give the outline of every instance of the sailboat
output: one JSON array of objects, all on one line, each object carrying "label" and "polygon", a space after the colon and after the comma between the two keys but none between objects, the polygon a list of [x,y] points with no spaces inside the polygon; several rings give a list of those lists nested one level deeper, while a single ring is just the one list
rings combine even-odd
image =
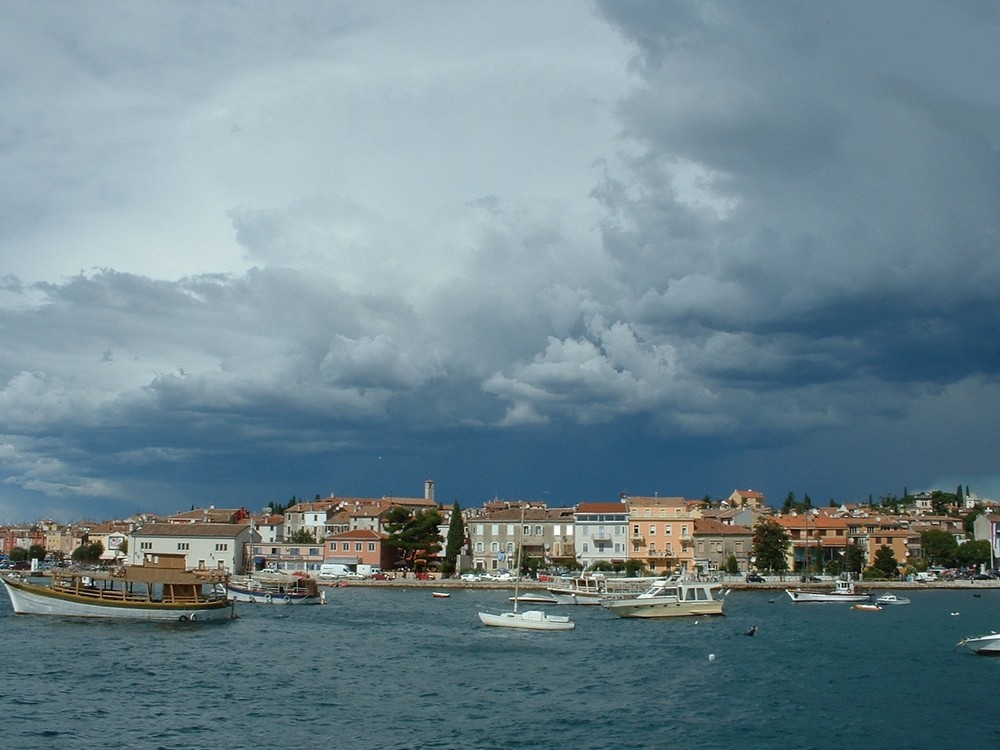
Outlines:
[{"label": "sailboat", "polygon": [[517,559],[516,564],[515,590],[513,599],[513,611],[504,612],[497,614],[482,612],[478,612],[479,619],[485,626],[539,630],[571,630],[575,628],[575,623],[567,616],[548,615],[544,611],[536,610],[518,611],[519,598],[518,594],[521,572],[521,552],[523,545],[523,531],[526,506],[522,505]]}]

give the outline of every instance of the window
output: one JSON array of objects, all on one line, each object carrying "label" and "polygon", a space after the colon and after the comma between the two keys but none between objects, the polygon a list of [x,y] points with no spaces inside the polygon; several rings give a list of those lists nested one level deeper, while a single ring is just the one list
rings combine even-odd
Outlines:
[{"label": "window", "polygon": [[491,552],[498,552],[500,548],[499,547],[499,543],[495,541],[491,543],[491,547],[490,548]]},{"label": "window", "polygon": [[216,543],[215,546],[215,551],[219,552],[228,550],[228,544],[226,543]]},{"label": "window", "polygon": [[582,546],[582,551],[585,555],[589,552],[588,545],[585,541]]},{"label": "window", "polygon": [[553,532],[554,536],[559,536],[560,534],[560,528],[561,528],[559,524],[557,524],[553,526]]},{"label": "window", "polygon": [[189,550],[189,543],[185,542],[178,542],[177,547],[178,550],[183,551]]},{"label": "window", "polygon": [[538,525],[537,524],[534,528],[534,532],[533,532],[535,536],[542,536],[542,526]]},{"label": "window", "polygon": [[140,549],[143,550],[151,550],[153,546],[151,542],[141,542],[140,545]]},{"label": "window", "polygon": [[310,556],[319,556],[320,552],[318,548],[310,548],[309,553]]},{"label": "window", "polygon": [[360,542],[356,542],[355,545],[355,551],[357,552],[361,552],[363,548],[363,544]]},{"label": "window", "polygon": [[349,551],[349,546],[350,546],[348,542],[343,542],[342,545],[342,551]]},{"label": "window", "polygon": [[639,536],[640,534],[640,526],[637,524],[633,526],[633,536]]},{"label": "window", "polygon": [[372,552],[376,551],[376,546],[374,542],[369,542],[368,545],[368,552]]},{"label": "window", "polygon": [[475,549],[477,553],[482,553],[484,550],[484,543],[481,541],[477,541],[475,544]]},{"label": "window", "polygon": [[665,524],[664,527],[664,533],[667,535],[672,535],[672,528],[673,530],[672,524]]},{"label": "window", "polygon": [[499,532],[499,525],[497,524],[492,524],[491,526],[491,530],[490,535],[496,537],[494,536],[498,536]]},{"label": "window", "polygon": [[654,524],[650,524],[649,527],[649,533],[651,536],[655,535],[656,531],[656,527]]}]

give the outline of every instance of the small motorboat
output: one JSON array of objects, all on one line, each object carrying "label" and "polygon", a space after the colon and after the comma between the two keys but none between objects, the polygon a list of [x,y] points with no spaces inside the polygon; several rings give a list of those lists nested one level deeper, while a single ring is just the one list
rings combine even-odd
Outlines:
[{"label": "small motorboat", "polygon": [[866,611],[881,611],[882,607],[878,604],[864,603],[858,603],[853,606],[853,609],[857,610]]},{"label": "small motorboat", "polygon": [[982,655],[995,656],[1000,655],[1000,634],[993,632],[988,635],[969,637],[963,639],[955,645],[956,649],[964,646],[968,646],[977,654]]},{"label": "small motorboat", "polygon": [[905,605],[910,604],[910,600],[907,598],[888,593],[880,596],[876,599],[876,604],[883,606],[890,605]]},{"label": "small motorboat", "polygon": [[514,597],[510,597],[509,600],[519,603],[538,604],[547,604],[552,605],[559,604],[559,600],[553,596],[536,593],[527,593]]},{"label": "small motorboat", "polygon": [[451,593],[440,592],[434,591],[436,592],[432,592],[432,597],[439,599],[449,598]]}]

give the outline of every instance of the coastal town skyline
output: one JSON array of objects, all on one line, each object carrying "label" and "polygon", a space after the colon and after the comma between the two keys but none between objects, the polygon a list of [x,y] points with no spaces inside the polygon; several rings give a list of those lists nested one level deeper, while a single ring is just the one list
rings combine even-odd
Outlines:
[{"label": "coastal town skyline", "polygon": [[997,213],[1000,166],[1000,9],[987,4],[927,0],[766,5],[701,2],[411,2],[278,4],[130,3],[3,4],[0,212],[0,521],[122,517],[212,505],[260,505],[319,495],[410,496],[433,477],[441,504],[536,498],[558,508],[632,495],[721,496],[735,488],[755,489],[779,506],[788,491],[822,505],[963,485],[983,498],[1000,498],[1000,317]]}]

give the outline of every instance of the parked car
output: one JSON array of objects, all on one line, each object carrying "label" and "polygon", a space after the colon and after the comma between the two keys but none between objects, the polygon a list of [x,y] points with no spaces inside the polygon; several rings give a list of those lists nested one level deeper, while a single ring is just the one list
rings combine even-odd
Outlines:
[{"label": "parked car", "polygon": [[761,583],[765,582],[765,578],[756,573],[752,573],[746,576],[746,581],[749,582]]},{"label": "parked car", "polygon": [[379,572],[371,574],[370,578],[373,580],[390,580],[393,578],[388,574],[383,572]]},{"label": "parked car", "polygon": [[460,576],[460,580],[467,582],[477,582],[481,580],[480,574],[476,573],[465,573]]}]

